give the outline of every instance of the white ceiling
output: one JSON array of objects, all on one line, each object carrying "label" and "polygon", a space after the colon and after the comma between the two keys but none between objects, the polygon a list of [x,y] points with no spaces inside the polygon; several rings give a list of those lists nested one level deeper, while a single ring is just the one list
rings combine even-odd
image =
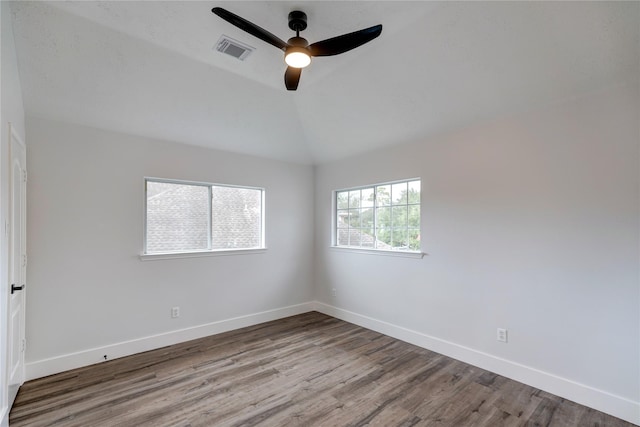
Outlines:
[{"label": "white ceiling", "polygon": [[[398,143],[410,142],[492,118],[536,108],[616,84],[640,80],[640,2],[496,2],[300,1],[292,2],[170,2],[162,1],[44,2],[28,1],[12,3],[15,39],[25,108],[29,114],[161,139],[303,163],[319,163]],[[286,40],[294,34],[287,27],[287,13],[297,9],[307,12],[309,26],[301,35],[313,42],[383,23],[382,35],[368,44],[339,56],[316,58],[304,72],[297,92],[287,92],[282,81],[285,68],[282,51],[247,34],[211,13],[211,7],[222,6]],[[257,48],[244,62],[212,50],[222,33]]]}]

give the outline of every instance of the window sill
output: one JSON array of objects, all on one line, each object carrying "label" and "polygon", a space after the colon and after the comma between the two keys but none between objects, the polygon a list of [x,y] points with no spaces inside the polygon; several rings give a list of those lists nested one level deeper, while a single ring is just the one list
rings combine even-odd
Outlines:
[{"label": "window sill", "polygon": [[331,246],[331,250],[341,251],[371,255],[398,257],[421,259],[428,254],[423,252],[394,251],[385,250],[377,249],[369,249],[357,247]]},{"label": "window sill", "polygon": [[165,253],[149,254],[143,254],[139,255],[140,261],[149,261],[170,259],[191,258],[215,256],[242,255],[257,254],[266,252],[267,248],[258,248],[254,249],[238,249],[216,250],[208,251],[186,252]]}]

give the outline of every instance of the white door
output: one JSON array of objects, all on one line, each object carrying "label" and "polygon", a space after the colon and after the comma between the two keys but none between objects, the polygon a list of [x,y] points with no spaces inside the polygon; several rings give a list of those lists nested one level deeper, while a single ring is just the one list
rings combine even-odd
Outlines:
[{"label": "white door", "polygon": [[10,125],[10,189],[9,212],[9,290],[8,349],[8,362],[9,408],[13,402],[20,386],[24,383],[25,319],[26,252],[26,147]]}]

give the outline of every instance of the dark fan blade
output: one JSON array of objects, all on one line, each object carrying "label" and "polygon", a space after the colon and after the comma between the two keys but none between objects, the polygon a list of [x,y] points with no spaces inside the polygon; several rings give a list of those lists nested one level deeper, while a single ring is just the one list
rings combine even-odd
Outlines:
[{"label": "dark fan blade", "polygon": [[314,43],[309,46],[309,50],[313,56],[330,56],[340,54],[360,46],[372,40],[380,35],[382,31],[382,25],[377,25],[372,27],[360,30],[352,33],[346,34]]},{"label": "dark fan blade", "polygon": [[288,44],[273,34],[235,14],[219,7],[214,7],[212,12],[230,23],[256,37],[278,48],[284,50]]},{"label": "dark fan blade", "polygon": [[284,78],[287,90],[294,91],[297,89],[301,74],[302,68],[287,67]]}]

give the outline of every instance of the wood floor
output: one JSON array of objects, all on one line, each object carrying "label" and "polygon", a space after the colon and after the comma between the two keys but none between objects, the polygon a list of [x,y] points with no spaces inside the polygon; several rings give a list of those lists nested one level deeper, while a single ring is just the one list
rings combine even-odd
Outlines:
[{"label": "wood floor", "polygon": [[156,350],[27,382],[20,391],[10,415],[10,427],[31,426],[270,426],[581,426],[633,426],[628,423],[550,394],[452,359],[357,326],[313,312]]}]

